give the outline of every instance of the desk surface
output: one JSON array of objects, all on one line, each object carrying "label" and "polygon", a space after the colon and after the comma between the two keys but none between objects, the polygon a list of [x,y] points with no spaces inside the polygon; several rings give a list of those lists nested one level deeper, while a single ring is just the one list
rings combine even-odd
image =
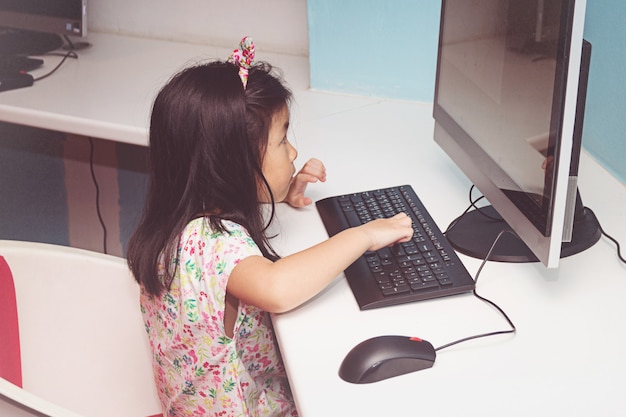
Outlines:
[{"label": "desk surface", "polygon": [[[561,261],[559,270],[547,270],[539,264],[517,264],[487,263],[477,283],[478,292],[500,305],[510,316],[518,328],[517,334],[497,336],[460,344],[439,352],[433,368],[368,385],[352,385],[340,379],[336,373],[345,355],[355,345],[370,337],[389,334],[416,336],[429,340],[436,347],[467,336],[509,328],[497,311],[470,294],[369,311],[359,311],[343,275],[316,298],[294,311],[273,317],[282,353],[302,417],[334,415],[374,416],[400,415],[465,416],[626,415],[626,404],[620,397],[626,382],[626,329],[620,321],[626,316],[626,267],[618,261],[613,244],[604,238],[586,252]],[[300,131],[301,147],[325,161],[329,174],[328,182],[309,188],[314,199],[336,194],[410,182],[442,229],[467,207],[468,181],[433,142],[429,104],[382,101],[313,121]],[[626,235],[623,207],[626,200],[626,189],[587,155],[583,154],[580,173],[580,190],[584,203],[595,211],[605,229],[625,243]],[[308,246],[326,237],[322,223],[314,208],[296,209],[280,206],[277,245],[286,254]],[[461,256],[472,276],[477,272],[480,261]],[[349,167],[342,164],[350,148]]]},{"label": "desk surface", "polygon": [[[26,125],[139,145],[146,145],[150,111],[154,97],[170,76],[182,67],[202,60],[227,58],[231,50],[212,46],[181,43],[97,33],[90,33],[88,41],[93,45],[89,48],[77,51],[79,59],[68,59],[51,77],[35,82],[33,87],[8,91],[0,93],[0,121]],[[266,60],[282,68],[286,73],[293,74],[287,80],[294,88],[305,89],[308,81],[308,61],[306,57],[265,54],[262,49],[257,52],[257,59]],[[44,66],[31,73],[35,78],[44,75],[54,68],[61,58],[47,54],[44,58]]]},{"label": "desk surface", "polygon": [[[352,385],[341,380],[336,373],[345,354],[357,343],[372,336],[394,334],[419,336],[438,346],[466,336],[508,328],[503,318],[493,309],[469,294],[363,312],[358,309],[343,275],[319,295],[296,310],[273,317],[282,352],[301,416],[473,415],[492,416],[565,415],[626,416],[622,393],[626,383],[626,328],[621,322],[626,315],[626,268],[618,262],[613,245],[604,238],[588,251],[562,261],[559,270],[547,270],[536,264],[487,264],[478,280],[478,292],[499,304],[518,326],[518,333],[464,343],[439,352],[434,368],[368,385]],[[411,183],[439,226],[443,228],[466,208],[469,182],[434,143],[431,104],[319,93],[307,89],[308,71],[306,58],[258,54],[283,69],[297,99],[292,111],[292,138],[299,151],[299,163],[315,155],[326,163],[329,181],[308,188],[313,200],[340,193]],[[67,63],[58,74],[30,88],[0,93],[0,120],[145,145],[149,110],[156,91],[175,70],[194,59],[227,55],[228,51],[207,47],[93,34],[93,49],[81,52],[79,60]],[[605,230],[626,243],[625,188],[586,154],[582,155],[579,186],[584,202],[596,212]],[[314,206],[296,210],[280,204],[274,230],[280,233],[273,243],[282,254],[295,252],[327,238]],[[461,256],[471,274],[476,274],[480,261]]]}]

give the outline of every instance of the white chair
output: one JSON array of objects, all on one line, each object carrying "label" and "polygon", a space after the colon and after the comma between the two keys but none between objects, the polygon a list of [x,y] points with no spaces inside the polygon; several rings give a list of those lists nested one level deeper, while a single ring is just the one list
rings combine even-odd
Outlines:
[{"label": "white chair", "polygon": [[[139,289],[129,272],[124,259],[79,249],[47,244],[9,241],[0,241],[0,362],[0,416],[101,417],[145,417],[161,414],[152,373],[149,346],[138,304]],[[7,267],[2,268],[2,257],[6,261]],[[17,327],[14,313],[17,307]]]}]

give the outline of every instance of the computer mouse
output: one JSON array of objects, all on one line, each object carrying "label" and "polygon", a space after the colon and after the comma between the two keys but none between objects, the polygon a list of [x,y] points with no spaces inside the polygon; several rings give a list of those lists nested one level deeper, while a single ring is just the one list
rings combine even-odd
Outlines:
[{"label": "computer mouse", "polygon": [[425,369],[432,367],[436,358],[436,351],[430,342],[416,337],[400,336],[378,336],[366,340],[358,344],[346,355],[339,369],[339,376],[345,381],[359,384],[376,382],[385,379],[400,375]]}]

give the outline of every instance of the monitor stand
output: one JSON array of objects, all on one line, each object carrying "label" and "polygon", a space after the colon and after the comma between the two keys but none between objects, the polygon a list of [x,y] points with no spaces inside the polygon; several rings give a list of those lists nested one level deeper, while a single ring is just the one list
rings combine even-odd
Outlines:
[{"label": "monitor stand", "polygon": [[0,56],[7,55],[21,55],[25,56],[34,55],[42,55],[54,50],[61,48],[64,44],[63,38],[57,34],[4,28],[0,30]]},{"label": "monitor stand", "polygon": [[[485,259],[490,249],[500,232],[504,230],[512,233],[504,233],[494,248],[489,260],[493,261],[517,263],[532,262],[539,262],[537,258],[523,241],[517,237],[510,227],[500,216],[492,206],[486,206],[466,213],[458,221],[445,235],[455,250],[466,255],[480,259]],[[571,242],[562,242],[561,258],[573,255],[583,251],[594,245],[601,238],[601,231],[597,219],[591,210],[584,207],[578,193],[577,195],[572,238]]]}]

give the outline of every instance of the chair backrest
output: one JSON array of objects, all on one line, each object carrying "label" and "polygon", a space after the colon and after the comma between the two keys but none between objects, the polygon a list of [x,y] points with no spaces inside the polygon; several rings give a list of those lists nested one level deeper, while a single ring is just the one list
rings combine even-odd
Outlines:
[{"label": "chair backrest", "polygon": [[0,254],[0,336],[0,377],[20,387],[22,386],[21,361],[16,299],[13,279],[11,271],[5,259]]},{"label": "chair backrest", "polygon": [[[149,346],[138,304],[139,288],[131,276],[124,259],[78,249],[39,243],[0,241],[0,252],[10,267],[15,289],[21,360],[21,372],[24,397],[34,397],[42,415],[57,416],[52,409],[40,408],[47,403],[69,410],[79,416],[92,417],[108,416],[143,417],[161,412],[152,374]],[[0,392],[0,403],[4,397],[19,403],[10,392]]]}]

